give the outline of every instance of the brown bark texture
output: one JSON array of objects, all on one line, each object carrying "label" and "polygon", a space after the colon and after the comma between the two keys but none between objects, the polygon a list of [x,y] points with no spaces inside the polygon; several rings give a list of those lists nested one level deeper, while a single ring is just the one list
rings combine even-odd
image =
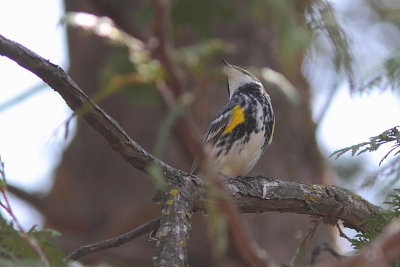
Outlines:
[{"label": "brown bark texture", "polygon": [[[81,247],[69,255],[69,259],[78,259],[94,252],[121,245],[151,231],[157,231],[153,238],[157,240],[156,253],[154,259],[156,266],[162,266],[187,265],[187,245],[191,227],[191,220],[193,209],[207,210],[207,207],[220,205],[224,208],[218,211],[224,213],[229,222],[234,252],[230,259],[226,258],[231,264],[234,257],[246,265],[257,266],[276,266],[265,254],[255,254],[254,245],[242,230],[235,212],[230,207],[230,203],[226,202],[227,196],[218,199],[214,197],[214,205],[207,204],[210,200],[209,190],[205,190],[207,183],[203,178],[191,175],[172,167],[151,155],[133,140],[129,136],[116,121],[90,99],[69,76],[60,68],[21,45],[0,35],[0,54],[12,59],[22,67],[34,73],[61,95],[66,102],[75,112],[82,113],[81,117],[107,141],[108,145],[133,167],[151,176],[152,172],[149,166],[157,166],[165,176],[166,182],[165,189],[157,192],[156,201],[162,205],[160,217],[119,236]],[[300,214],[308,214],[322,218],[313,222],[313,233],[322,220],[326,223],[335,225],[338,218],[343,220],[344,225],[363,232],[367,231],[369,226],[363,222],[380,212],[380,208],[375,206],[348,190],[334,186],[288,182],[262,176],[252,177],[243,177],[231,178],[220,184],[236,201],[238,208],[243,212],[258,213],[268,211],[290,212]],[[14,187],[11,192],[26,200],[35,200],[30,202],[39,207],[42,200]],[[385,260],[389,261],[396,256],[392,253],[385,255]],[[386,242],[393,242],[383,237],[382,248],[386,250]],[[211,183],[216,183],[207,176],[207,180]],[[85,106],[86,112],[80,112]],[[229,207],[230,212],[226,212]]]},{"label": "brown bark texture", "polygon": [[[49,195],[45,197],[47,206],[45,210],[46,225],[63,233],[60,244],[67,253],[80,246],[123,233],[157,216],[159,210],[152,202],[155,190],[151,180],[143,178],[144,174],[130,166],[108,147],[101,136],[82,120],[78,119],[78,131],[69,148],[65,151],[62,161],[55,174],[55,184]],[[247,18],[243,12],[242,16],[231,24],[216,25],[213,31],[215,35],[235,45],[235,53],[227,57],[231,63],[243,66],[268,66],[283,73],[295,86],[301,98],[298,106],[291,103],[278,91],[270,90],[277,121],[274,141],[251,174],[278,177],[288,180],[302,178],[302,182],[313,183],[331,183],[329,171],[315,141],[315,126],[311,116],[309,87],[301,73],[301,66],[305,51],[301,50],[294,55],[290,67],[284,61],[272,21],[256,22]],[[241,215],[248,230],[262,247],[266,249],[276,262],[288,262],[294,254],[303,237],[311,226],[307,216],[275,212]],[[101,74],[106,64],[107,58],[112,48],[102,39],[77,29],[68,28],[68,42],[70,58],[69,74],[90,97],[101,89]],[[127,132],[130,136],[148,151],[153,151],[158,130],[165,117],[165,107],[161,104],[151,104],[143,106],[132,106],[124,93],[112,95],[100,104]],[[141,1],[91,1],[65,0],[66,11],[80,11],[109,16],[125,31],[145,40],[151,35],[151,26],[141,27],[134,24],[133,16]],[[127,266],[151,266],[155,245],[148,241],[149,236],[145,236],[121,247],[88,257],[88,261],[106,257]],[[195,116],[202,133],[214,115],[227,99],[226,90],[220,80],[215,83],[205,81],[194,105]],[[193,217],[193,227],[189,243],[189,262],[191,266],[213,266],[209,245],[204,237],[205,221],[201,213]],[[189,170],[191,159],[183,149],[180,141],[172,133],[162,159],[178,169]],[[317,244],[333,241],[330,226],[321,225],[309,245],[310,251]],[[185,44],[195,35],[185,36],[186,31],[176,31],[176,45]],[[187,90],[194,90],[188,82]],[[220,68],[217,60],[214,69]],[[305,11],[299,6],[298,13]]]}]

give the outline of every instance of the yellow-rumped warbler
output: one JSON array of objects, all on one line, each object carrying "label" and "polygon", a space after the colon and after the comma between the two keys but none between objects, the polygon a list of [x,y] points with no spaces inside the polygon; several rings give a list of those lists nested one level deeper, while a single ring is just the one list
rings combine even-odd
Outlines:
[{"label": "yellow-rumped warbler", "polygon": [[[216,170],[225,176],[231,177],[235,177],[247,174],[256,164],[272,139],[274,131],[275,119],[270,98],[259,80],[244,69],[230,64],[224,60],[226,73],[228,78],[228,84],[229,100],[219,113],[218,113],[209,126],[204,139],[205,150]],[[192,174],[197,172],[198,168],[196,160],[194,160],[191,170]]]}]

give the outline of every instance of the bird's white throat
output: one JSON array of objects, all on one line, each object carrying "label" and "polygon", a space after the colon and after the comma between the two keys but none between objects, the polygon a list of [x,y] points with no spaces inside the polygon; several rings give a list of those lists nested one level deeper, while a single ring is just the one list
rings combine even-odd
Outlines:
[{"label": "bird's white throat", "polygon": [[247,84],[255,83],[261,85],[260,81],[259,81],[251,76],[241,71],[233,66],[227,66],[226,71],[226,73],[228,77],[229,97],[232,97],[236,90],[243,86]]}]

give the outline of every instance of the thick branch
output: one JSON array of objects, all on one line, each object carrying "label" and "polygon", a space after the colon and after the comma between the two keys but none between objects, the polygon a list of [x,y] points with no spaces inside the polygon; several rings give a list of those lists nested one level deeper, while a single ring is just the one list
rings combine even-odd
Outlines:
[{"label": "thick branch", "polygon": [[125,131],[106,113],[101,108],[91,101],[87,95],[79,88],[69,75],[64,72],[60,67],[43,58],[21,45],[0,35],[0,55],[5,56],[13,60],[21,66],[35,74],[39,77],[53,89],[59,93],[73,111],[82,113],[82,117],[107,140],[108,144],[119,154],[136,168],[146,172],[149,165],[153,163],[161,167],[163,171],[169,173],[172,169],[166,164],[160,161],[145,151],[127,135]]},{"label": "thick branch", "polygon": [[245,213],[258,213],[268,211],[288,212],[302,214],[315,215],[323,217],[327,223],[333,222],[338,219],[343,220],[345,226],[364,232],[367,230],[367,226],[363,224],[364,221],[379,213],[381,209],[365,200],[358,195],[348,190],[336,186],[332,186],[309,184],[276,180],[270,177],[241,177],[227,180],[227,189],[234,197],[239,208]]},{"label": "thick branch", "polygon": [[[301,183],[280,181],[261,177],[239,178],[229,180],[227,188],[233,195],[238,205],[243,212],[256,212],[271,211],[290,212],[314,215],[318,215],[328,219],[342,219],[345,224],[358,230],[365,231],[366,227],[362,222],[377,213],[381,210],[350,191],[333,186],[308,185]],[[6,56],[15,61],[20,65],[38,76],[62,96],[69,106],[76,112],[82,112],[82,117],[101,134],[105,137],[110,146],[126,160],[131,163],[134,167],[146,172],[149,165],[154,164],[162,168],[164,175],[170,180],[176,179],[188,181],[187,177],[191,177],[191,181],[198,187],[204,184],[199,177],[191,176],[179,170],[173,168],[149,154],[131,139],[116,122],[94,103],[87,96],[62,69],[39,56],[23,46],[0,35],[0,55]],[[204,207],[204,201],[203,197],[197,197],[196,207]],[[196,192],[202,190],[197,187]],[[182,239],[186,242],[184,234]]]},{"label": "thick branch", "polygon": [[[318,215],[341,219],[350,226],[362,231],[366,229],[361,223],[381,210],[350,191],[333,186],[310,185],[293,182],[287,182],[259,177],[253,178],[238,178],[229,180],[227,188],[234,196],[239,206],[243,212],[251,212],[276,211]],[[135,167],[146,172],[146,165],[155,164],[163,169],[166,177],[188,176],[183,172],[175,169],[152,156],[131,139],[115,121],[111,118],[99,107],[91,101],[62,69],[46,60],[19,44],[0,35],[0,55],[6,56],[15,61],[23,67],[39,76],[63,97],[72,110],[77,111],[87,105],[91,107],[83,115],[84,119],[104,136],[112,148]],[[198,200],[197,206],[202,206],[202,200]],[[192,178],[197,178],[196,184],[200,184],[197,176]]]},{"label": "thick branch", "polygon": [[157,242],[155,256],[153,257],[155,266],[187,266],[187,246],[189,238],[189,233],[191,229],[191,220],[195,199],[195,187],[189,177],[178,176],[173,179],[168,179],[168,190],[159,195],[161,202],[161,207],[160,226],[155,236]]},{"label": "thick branch", "polygon": [[[348,190],[335,186],[326,186],[276,180],[270,177],[244,177],[229,179],[226,183],[227,189],[236,201],[236,202],[242,213],[259,213],[269,211],[288,212],[301,214],[316,215],[323,217],[325,222],[329,223],[339,219],[343,221],[347,226],[360,231],[366,231],[368,227],[362,223],[381,211],[380,207],[375,206]],[[82,247],[66,258],[76,259],[94,252],[112,247],[118,246],[137,237],[130,234],[138,229],[142,229],[151,223],[146,224],[127,233],[114,238]],[[187,189],[180,189],[177,191],[170,191],[159,198],[164,202],[163,213],[165,215],[173,214],[167,203],[181,205],[175,201],[175,192],[177,197]],[[205,191],[205,182],[201,183],[195,183],[196,189],[194,195],[189,197],[189,200],[196,199],[196,208],[204,209],[205,198],[197,192]],[[153,225],[153,227],[145,228],[149,232],[157,229],[159,225]],[[167,223],[165,226],[168,230],[160,230],[160,234],[164,233],[170,230]],[[190,219],[183,216],[175,219],[180,220]],[[186,180],[187,185],[191,183],[191,180]],[[176,182],[183,177],[176,177]],[[177,242],[183,244],[180,238]],[[190,210],[187,215],[191,214]],[[121,238],[125,236],[129,238]]]}]

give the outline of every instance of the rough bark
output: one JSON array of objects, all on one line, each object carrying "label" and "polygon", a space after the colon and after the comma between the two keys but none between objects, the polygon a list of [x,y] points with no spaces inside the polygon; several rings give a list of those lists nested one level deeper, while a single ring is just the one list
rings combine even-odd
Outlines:
[{"label": "rough bark", "polygon": [[[246,213],[260,213],[270,211],[304,214],[315,216],[322,216],[324,223],[335,225],[338,220],[342,220],[347,227],[363,232],[367,231],[368,226],[362,223],[382,211],[379,207],[373,205],[359,196],[348,190],[335,186],[325,186],[321,185],[282,181],[268,177],[259,176],[257,177],[245,177],[233,178],[226,181],[226,188],[235,201],[241,212]],[[137,237],[137,233],[144,234],[143,229],[143,225],[127,233],[117,237],[80,248],[68,257],[72,259],[77,259],[93,252],[121,245],[121,242],[127,242]],[[201,193],[205,191],[204,187],[206,183],[199,179],[195,179],[194,185],[196,189],[193,193],[195,194],[195,209],[205,209],[205,196]],[[159,226],[159,220],[157,219],[145,225],[145,232],[149,232],[157,230]],[[182,191],[171,191],[164,193],[165,197],[164,201],[173,200],[175,194]],[[162,213],[170,214],[170,211]],[[186,222],[181,225],[188,225]],[[188,190],[193,191],[193,187]]]},{"label": "rough bark", "polygon": [[189,241],[190,232],[192,227],[191,218],[193,213],[195,189],[189,177],[176,176],[171,179],[168,178],[168,184],[167,191],[162,194],[161,199],[161,207],[160,226],[153,238],[157,239],[155,256],[153,258],[155,266],[185,266],[188,264],[187,251],[187,245]]},{"label": "rough bark", "polygon": [[[115,154],[86,122],[79,120],[77,135],[64,154],[62,162],[56,172],[54,187],[41,206],[48,226],[66,234],[61,244],[65,251],[70,251],[83,244],[116,235],[157,216],[157,209],[150,203],[154,190],[150,181]],[[236,48],[235,53],[226,59],[238,65],[268,66],[285,74],[298,90],[301,97],[300,105],[295,106],[277,91],[269,90],[277,117],[277,125],[274,141],[251,175],[266,174],[276,177],[311,183],[331,183],[329,172],[315,142],[315,129],[309,106],[309,88],[300,71],[305,50],[299,50],[290,62],[290,66],[285,65],[279,42],[279,32],[272,21],[255,21],[245,14],[252,14],[243,1],[236,6],[240,18],[231,23],[223,23],[215,26],[212,34],[234,44]],[[250,230],[261,246],[267,249],[279,263],[292,257],[300,241],[293,237],[308,230],[308,219],[303,216],[288,214],[269,213],[260,215],[250,214],[242,216]],[[68,44],[70,52],[70,76],[91,96],[101,89],[101,73],[111,49],[101,39],[68,27]],[[105,100],[101,105],[147,152],[152,150],[159,127],[165,116],[165,107],[158,105],[132,107],[123,93]],[[145,1],[113,0],[92,1],[66,0],[66,11],[82,11],[111,17],[122,29],[144,40],[150,40],[152,23],[140,24],[133,20],[137,7]],[[198,84],[199,94],[195,104],[197,124],[204,130],[212,117],[223,104],[227,94],[222,81],[212,81],[208,78],[200,81],[189,80],[182,89],[193,90],[193,84]],[[204,220],[200,215],[194,222],[189,250],[192,266],[204,266],[213,264],[211,257],[203,257],[211,250],[204,240]],[[150,265],[153,249],[144,238],[107,254],[120,261],[129,258],[129,267],[135,259],[137,265]],[[168,141],[167,151],[170,156],[162,158],[166,163],[179,169],[188,169],[191,160],[182,148],[181,141],[173,135]],[[196,35],[185,28],[181,31],[177,27],[174,38],[177,46],[192,44],[199,40]],[[315,243],[330,242],[329,228],[320,227],[315,236]],[[304,15],[304,7],[299,6],[298,13]]]},{"label": "rough bark", "polygon": [[158,229],[160,225],[160,221],[159,218],[156,218],[139,227],[132,230],[128,232],[118,236],[110,239],[104,240],[88,245],[82,246],[70,254],[65,258],[68,260],[77,260],[86,255],[99,251],[115,247],[118,247],[138,237],[150,232]]},{"label": "rough bark", "polygon": [[[238,13],[238,18],[228,23],[216,23],[207,38],[216,36],[235,45],[234,54],[223,56],[231,62],[243,66],[268,66],[283,73],[296,87],[301,98],[297,106],[289,102],[279,91],[268,89],[272,99],[277,121],[276,133],[272,144],[251,175],[266,174],[284,179],[314,183],[331,183],[329,169],[325,164],[315,140],[315,126],[312,120],[309,102],[310,90],[300,71],[306,49],[299,49],[288,61],[284,50],[279,42],[280,29],[276,29],[276,22],[266,17],[262,22],[249,16],[252,12],[245,2],[239,2],[234,5]],[[105,237],[128,230],[133,225],[137,225],[156,215],[155,208],[148,204],[153,193],[151,185],[140,177],[140,173],[131,169],[101,145],[102,141],[83,123],[79,123],[77,135],[66,152],[63,160],[57,172],[54,188],[51,193],[50,202],[57,203],[57,199],[63,199],[59,207],[71,202],[71,207],[78,205],[74,201],[85,197],[69,197],[77,191],[82,195],[96,195],[90,199],[85,199],[86,204],[77,211],[69,211],[82,214],[78,224],[73,223],[74,230],[77,237],[85,236],[85,240],[74,240],[79,243],[87,243],[100,235]],[[249,230],[260,245],[268,250],[278,262],[283,262],[292,257],[300,241],[294,237],[307,233],[310,221],[302,215],[271,213],[265,214],[250,214],[242,216]],[[102,103],[102,107],[110,113],[136,141],[149,151],[153,148],[158,128],[165,116],[165,109],[162,105],[141,107],[128,106],[123,94],[113,97]],[[108,51],[97,38],[89,38],[87,34],[69,28],[68,36],[70,49],[71,75],[90,95],[99,87],[99,75]],[[143,23],[132,19],[138,12],[138,6],[145,1],[111,1],[103,0],[100,5],[95,1],[66,0],[68,10],[88,12],[111,17],[122,29],[151,44],[154,21]],[[182,90],[197,91],[194,121],[203,134],[211,119],[223,104],[227,97],[224,82],[209,77],[201,78],[183,75],[186,81]],[[200,215],[194,222],[189,250],[192,266],[203,266],[215,264],[210,257],[204,257],[212,248],[204,241],[205,221]],[[182,143],[175,135],[171,135],[166,148],[167,154],[162,159],[176,168],[187,170],[192,160],[182,148]],[[187,25],[175,25],[173,29],[173,38],[177,47],[194,44],[202,38]],[[332,237],[329,226],[318,228],[310,247],[323,242],[332,242]],[[72,227],[68,218],[55,221],[51,218],[47,219],[49,226],[62,231],[69,231]],[[304,1],[297,1],[296,5],[301,18],[304,13]],[[212,76],[220,70],[220,60],[216,60],[218,67],[210,64]],[[138,253],[136,257],[150,258],[153,249],[148,248],[148,253]],[[112,222],[114,217],[124,218],[119,226]],[[114,183],[112,177],[124,177],[120,184]],[[130,209],[119,209],[126,202],[131,203]],[[95,178],[90,177],[89,170],[97,173]],[[108,199],[106,208],[101,204],[103,199]],[[135,249],[142,248],[141,244],[137,241]],[[103,188],[111,188],[116,194]],[[90,169],[84,174],[81,169]],[[99,162],[109,162],[99,166]],[[64,246],[70,250],[73,246]]]},{"label": "rough bark", "polygon": [[[114,150],[134,167],[150,174],[148,166],[155,165],[160,168],[168,184],[161,197],[162,205],[160,227],[156,234],[158,252],[155,262],[160,266],[169,266],[176,263],[187,264],[186,246],[191,225],[190,218],[195,206],[199,208],[204,206],[203,190],[204,182],[198,177],[189,175],[170,166],[149,154],[128,136],[119,125],[98,106],[89,99],[69,76],[61,68],[42,58],[23,46],[0,35],[0,54],[10,58],[39,77],[62,96],[70,107],[76,112],[80,113],[85,120],[105,138],[110,146]],[[270,178],[260,177],[228,179],[227,188],[235,198],[240,209],[244,212],[258,212],[275,210],[275,211],[317,215],[325,218],[327,223],[333,220],[341,219],[349,226],[362,231],[366,230],[363,221],[379,212],[378,208],[351,192],[334,186],[324,186],[280,181]]]}]

